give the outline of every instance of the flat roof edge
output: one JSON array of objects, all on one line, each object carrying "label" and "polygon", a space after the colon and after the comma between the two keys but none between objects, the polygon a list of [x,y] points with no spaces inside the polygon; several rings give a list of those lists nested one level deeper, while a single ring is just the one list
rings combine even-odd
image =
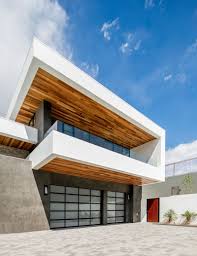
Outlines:
[{"label": "flat roof edge", "polygon": [[8,110],[7,117],[13,119],[15,119],[34,78],[36,72],[38,68],[42,68],[58,78],[59,79],[67,83],[72,87],[81,92],[112,111],[143,130],[157,138],[165,135],[165,130],[159,126],[151,120],[119,97],[83,71],[81,70],[57,52],[41,42],[36,38],[34,38],[32,45],[30,49],[21,73],[20,79],[15,94]]}]

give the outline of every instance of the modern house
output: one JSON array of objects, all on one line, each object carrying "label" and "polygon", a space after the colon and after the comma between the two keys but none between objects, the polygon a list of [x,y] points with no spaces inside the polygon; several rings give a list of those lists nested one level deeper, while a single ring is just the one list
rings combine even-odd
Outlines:
[{"label": "modern house", "polygon": [[[170,163],[166,165],[166,177],[165,182],[143,186],[142,190],[141,213],[141,218],[142,222],[162,222],[164,219],[164,215],[167,211],[171,209],[175,211],[178,217],[186,211],[195,212],[197,213],[197,157],[180,161],[174,163]],[[177,218],[177,223],[179,222],[179,218]]]},{"label": "modern house", "polygon": [[0,233],[17,232],[94,225],[140,221],[141,213],[141,207],[142,185],[165,181],[165,131],[160,127],[60,55],[36,39],[34,39],[22,70],[21,75],[8,111],[6,118],[0,118]]}]

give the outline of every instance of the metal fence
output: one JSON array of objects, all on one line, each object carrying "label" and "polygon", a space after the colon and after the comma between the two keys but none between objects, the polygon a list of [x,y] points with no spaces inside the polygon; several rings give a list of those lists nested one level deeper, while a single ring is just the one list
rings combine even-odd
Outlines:
[{"label": "metal fence", "polygon": [[197,157],[191,159],[185,160],[178,162],[166,165],[165,170],[166,177],[175,176],[184,174],[197,172]]}]

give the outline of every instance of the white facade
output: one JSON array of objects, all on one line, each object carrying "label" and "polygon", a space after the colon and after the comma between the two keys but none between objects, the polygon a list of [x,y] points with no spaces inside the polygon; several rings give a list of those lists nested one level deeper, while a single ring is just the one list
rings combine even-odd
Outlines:
[{"label": "white facade", "polygon": [[[197,212],[197,173],[191,173],[191,186],[188,192],[188,188],[184,185],[184,182],[185,174],[176,176],[168,177],[166,178],[165,182],[158,183],[150,185],[144,185],[142,188],[141,214],[141,218],[142,222],[146,222],[147,218],[147,199],[158,198],[160,198],[160,220],[162,220],[163,216],[163,215],[166,211],[170,209],[174,209],[177,213],[182,213],[186,210],[188,210],[192,209]],[[178,187],[180,195],[172,195],[172,191],[173,187]]]},{"label": "white facade", "polygon": [[0,117],[0,136],[4,136],[9,138],[18,139],[16,140],[27,142],[33,144],[37,144],[38,140],[38,130],[35,128],[10,120]]},{"label": "white facade", "polygon": [[132,149],[132,158],[127,157],[105,149],[53,131],[37,146],[29,156],[29,159],[32,160],[33,168],[38,169],[45,164],[53,159],[55,156],[66,159],[73,159],[78,162],[82,162],[112,170],[144,178],[152,179],[154,181],[164,181],[165,177],[165,171],[164,167],[165,161],[165,131],[160,127],[120,98],[106,88],[60,55],[36,39],[34,39],[32,46],[29,51],[16,91],[8,111],[7,118],[15,120],[26,96],[38,69],[41,68],[98,103],[117,114],[121,117],[152,135],[157,139]]},{"label": "white facade", "polygon": [[116,172],[128,174],[138,176],[136,177],[148,178],[157,180],[162,179],[161,174],[156,167],[128,157],[106,149],[81,140],[56,131],[52,131],[36,148],[29,156],[28,159],[32,161],[32,167],[35,169],[39,169],[46,164],[55,158],[59,158],[78,162],[79,163],[85,164],[102,168]]}]

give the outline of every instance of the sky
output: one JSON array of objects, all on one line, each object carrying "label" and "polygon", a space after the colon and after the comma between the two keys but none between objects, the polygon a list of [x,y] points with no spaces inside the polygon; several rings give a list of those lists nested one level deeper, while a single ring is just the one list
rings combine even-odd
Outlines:
[{"label": "sky", "polygon": [[43,0],[1,0],[0,5],[1,29],[0,52],[1,59],[0,64],[0,114],[5,115],[12,96],[17,84],[23,64],[34,35],[45,43],[58,51],[75,64],[166,130],[166,157],[171,162],[197,155],[197,83],[197,1],[173,0],[127,0],[123,1],[117,0],[61,0],[57,1]]}]

